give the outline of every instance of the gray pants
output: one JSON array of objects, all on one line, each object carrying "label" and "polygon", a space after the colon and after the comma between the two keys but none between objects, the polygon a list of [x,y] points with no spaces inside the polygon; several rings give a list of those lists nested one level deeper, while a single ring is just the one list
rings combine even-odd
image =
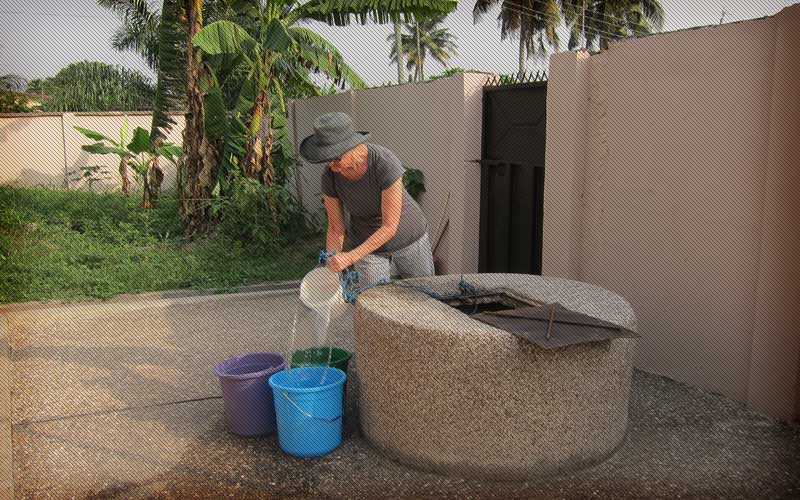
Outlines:
[{"label": "gray pants", "polygon": [[390,280],[390,271],[392,262],[398,274],[403,278],[434,276],[434,266],[431,245],[427,232],[423,237],[406,247],[387,255],[370,254],[355,263],[355,269],[359,275],[358,287],[361,288],[374,285],[380,282]]}]

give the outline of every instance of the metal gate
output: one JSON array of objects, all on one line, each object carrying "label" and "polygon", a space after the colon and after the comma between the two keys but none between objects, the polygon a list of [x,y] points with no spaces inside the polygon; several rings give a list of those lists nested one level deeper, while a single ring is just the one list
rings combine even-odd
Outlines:
[{"label": "metal gate", "polygon": [[542,264],[542,237],[546,120],[546,74],[538,72],[515,83],[499,78],[488,81],[483,90],[483,132],[481,166],[481,204],[479,270],[483,272],[541,274]]}]

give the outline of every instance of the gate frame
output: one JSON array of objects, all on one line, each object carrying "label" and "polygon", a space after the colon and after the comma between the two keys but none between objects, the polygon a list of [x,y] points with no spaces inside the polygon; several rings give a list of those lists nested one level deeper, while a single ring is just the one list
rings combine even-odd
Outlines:
[{"label": "gate frame", "polygon": [[519,83],[502,83],[502,78],[494,77],[487,80],[482,89],[481,157],[480,162],[481,168],[480,212],[479,233],[479,273],[488,272],[489,235],[491,231],[489,225],[488,188],[488,167],[499,165],[506,165],[510,168],[517,166],[525,168],[534,168],[535,189],[534,194],[537,198],[533,216],[536,231],[533,236],[531,262],[531,274],[542,275],[543,234],[544,186],[545,165],[539,165],[501,160],[485,160],[488,138],[488,130],[486,124],[488,101],[487,94],[500,91],[547,87],[547,73],[538,71],[533,75],[523,77]]}]

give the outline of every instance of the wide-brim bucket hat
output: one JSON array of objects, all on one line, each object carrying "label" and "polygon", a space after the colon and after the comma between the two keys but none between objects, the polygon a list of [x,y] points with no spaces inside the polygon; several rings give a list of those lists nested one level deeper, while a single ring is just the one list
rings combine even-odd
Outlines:
[{"label": "wide-brim bucket hat", "polygon": [[345,153],[356,146],[365,142],[369,136],[368,132],[354,130],[352,118],[347,114],[342,112],[321,114],[314,123],[314,134],[307,137],[301,142],[299,149],[300,154],[308,161],[312,163],[322,163],[337,160]]}]

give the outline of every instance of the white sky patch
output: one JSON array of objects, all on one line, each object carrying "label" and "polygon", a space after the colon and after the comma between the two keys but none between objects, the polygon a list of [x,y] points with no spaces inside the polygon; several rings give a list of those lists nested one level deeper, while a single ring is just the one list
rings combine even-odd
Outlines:
[{"label": "white sky patch", "polygon": [[[150,78],[155,77],[140,57],[132,52],[119,53],[111,47],[111,38],[119,22],[115,14],[90,0],[61,0],[57,2],[38,0],[0,0],[0,74],[14,73],[30,79],[51,76],[67,64],[83,60],[96,60],[123,66],[141,71]],[[512,39],[501,42],[497,17],[498,9],[485,15],[477,24],[473,24],[472,9],[475,1],[462,1],[455,12],[448,16],[444,24],[457,38],[458,54],[449,65],[498,73],[515,73],[518,65],[518,42]],[[340,29],[314,22],[308,25],[331,40],[341,51],[350,65],[372,86],[397,81],[397,68],[389,59],[390,47],[385,38],[394,30],[391,25],[358,24]],[[711,0],[700,2],[681,0],[660,0],[666,12],[666,31],[719,23],[724,9],[724,23],[772,15],[799,0]],[[441,72],[444,68],[435,61],[426,61],[426,76]],[[527,70],[545,69],[546,59],[542,61],[529,60]],[[569,34],[561,30],[562,50],[566,49]],[[156,8],[161,3],[153,1]]]}]

